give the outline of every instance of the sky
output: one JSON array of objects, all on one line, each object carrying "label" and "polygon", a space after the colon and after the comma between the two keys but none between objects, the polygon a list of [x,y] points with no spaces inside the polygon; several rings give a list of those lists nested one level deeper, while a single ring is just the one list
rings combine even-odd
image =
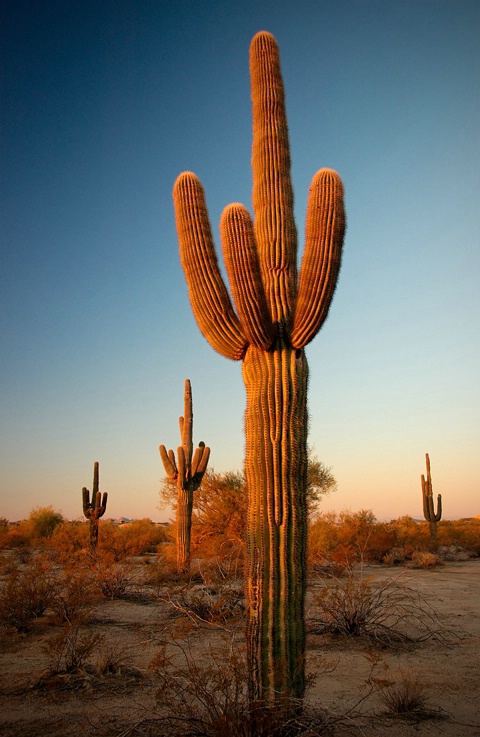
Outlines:
[{"label": "sky", "polygon": [[480,288],[480,124],[480,3],[476,0],[231,0],[6,0],[1,6],[0,275],[0,515],[12,520],[26,518],[34,507],[51,505],[70,519],[82,518],[81,488],[92,488],[94,460],[100,462],[100,490],[109,492],[106,516],[168,520],[172,510],[158,510],[163,471],[157,445],[176,448],[180,441],[177,417],[183,413],[183,379],[192,380],[195,445],[202,439],[212,448],[210,465],[218,472],[243,469],[245,392],[239,365],[215,353],[200,334],[192,315],[179,259],[171,192],[178,173],[191,169],[202,179],[215,238],[221,211],[232,201],[251,206],[251,114],[248,51],[251,38],[259,30],[271,31],[279,42],[289,125],[296,218],[301,255],[307,195],[312,175],[324,165],[338,170],[344,182],[348,226],[338,287],[325,325],[306,351],[309,364],[309,445],[334,474],[339,489],[323,501],[322,510],[372,510],[379,520],[406,515],[422,518],[420,475],[425,472],[425,452],[430,454],[434,495],[442,493],[444,519],[480,515]]}]

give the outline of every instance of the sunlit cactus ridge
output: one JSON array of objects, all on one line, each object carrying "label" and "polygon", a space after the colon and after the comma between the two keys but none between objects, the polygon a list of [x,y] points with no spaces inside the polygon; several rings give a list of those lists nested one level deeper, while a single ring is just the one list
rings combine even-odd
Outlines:
[{"label": "sunlit cactus ridge", "polygon": [[98,543],[98,521],[105,513],[107,505],[108,493],[104,491],[103,498],[99,490],[99,461],[94,462],[94,474],[91,501],[90,498],[90,491],[84,486],[82,492],[83,511],[84,515],[90,522],[90,544],[91,552],[95,554]]},{"label": "sunlit cactus ridge", "polygon": [[220,229],[223,256],[229,280],[233,304],[219,269],[202,185],[193,172],[182,173],[176,180],[173,193],[181,259],[192,309],[200,329],[213,348],[227,358],[243,361],[243,376],[247,392],[245,469],[248,495],[246,598],[247,602],[247,643],[250,678],[250,698],[271,703],[286,696],[303,697],[305,636],[304,628],[307,462],[307,393],[308,369],[304,348],[320,329],[327,316],[339,273],[345,224],[342,183],[336,171],[322,168],[313,178],[308,199],[304,255],[297,275],[297,240],[284,93],[277,42],[269,32],[259,32],[252,40],[250,51],[253,128],[252,164],[254,221],[243,204],[228,205],[221,216]]},{"label": "sunlit cactus ridge", "polygon": [[426,469],[427,473],[426,478],[422,473],[421,477],[421,481],[423,504],[423,511],[425,520],[429,522],[430,534],[432,541],[436,543],[437,535],[437,523],[441,520],[442,512],[442,499],[439,493],[437,497],[437,512],[435,513],[432,481],[430,467],[430,461],[428,453],[426,455]]},{"label": "sunlit cactus ridge", "polygon": [[164,445],[159,445],[159,451],[167,476],[176,483],[178,489],[176,518],[177,522],[177,568],[182,572],[189,570],[192,514],[193,504],[193,494],[200,486],[207,467],[211,450],[201,441],[193,453],[193,407],[191,383],[187,378],[184,383],[184,415],[179,418],[180,434],[182,443],[177,449],[177,459],[173,450],[167,451]]}]

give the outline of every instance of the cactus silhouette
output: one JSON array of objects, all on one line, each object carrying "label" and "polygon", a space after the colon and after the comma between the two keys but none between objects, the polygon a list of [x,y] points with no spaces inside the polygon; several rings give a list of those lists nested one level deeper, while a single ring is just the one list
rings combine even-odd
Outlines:
[{"label": "cactus silhouette", "polygon": [[230,204],[223,212],[220,225],[223,254],[235,308],[220,273],[202,185],[192,172],[183,172],[176,180],[173,193],[181,260],[189,292],[191,306],[199,328],[214,349],[227,358],[242,361],[247,400],[245,419],[246,445],[245,468],[248,495],[246,591],[247,609],[247,646],[250,700],[272,704],[286,697],[302,698],[305,685],[304,664],[305,642],[304,609],[306,578],[305,552],[307,529],[306,487],[307,483],[307,394],[308,368],[304,349],[320,329],[327,316],[339,273],[345,224],[342,183],[336,171],[320,169],[313,178],[308,199],[305,246],[301,268],[297,275],[297,242],[284,92],[277,41],[269,32],[259,32],[249,46],[253,116],[253,141],[252,154],[254,223],[243,204]]},{"label": "cactus silhouette", "polygon": [[84,486],[82,490],[83,511],[85,516],[90,521],[90,547],[92,555],[96,555],[98,540],[99,518],[103,516],[106,510],[108,493],[103,493],[103,499],[99,489],[99,463],[94,461],[94,473],[92,495],[90,502],[90,491]]},{"label": "cactus silhouette", "polygon": [[179,418],[180,432],[182,444],[177,450],[177,462],[173,450],[167,451],[164,445],[159,445],[159,450],[166,474],[171,479],[176,482],[178,488],[176,517],[177,523],[177,567],[180,572],[188,572],[190,562],[190,549],[193,496],[194,492],[199,488],[208,464],[210,449],[201,441],[193,454],[193,418],[191,382],[186,378],[184,385],[184,416]]},{"label": "cactus silhouette", "polygon": [[442,512],[442,501],[440,493],[437,497],[437,511],[435,514],[434,506],[432,482],[430,468],[430,461],[428,453],[426,455],[426,466],[427,474],[426,478],[422,473],[421,482],[423,502],[423,511],[425,520],[429,522],[430,535],[432,543],[436,543],[437,537],[437,523],[441,520]]}]

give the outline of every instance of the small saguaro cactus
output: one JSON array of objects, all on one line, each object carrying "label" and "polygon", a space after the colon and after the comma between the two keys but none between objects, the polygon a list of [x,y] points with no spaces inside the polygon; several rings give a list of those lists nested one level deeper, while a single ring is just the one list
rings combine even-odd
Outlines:
[{"label": "small saguaro cactus", "polygon": [[432,543],[436,543],[437,537],[437,523],[441,520],[442,512],[442,502],[440,493],[437,497],[437,511],[435,514],[432,483],[430,468],[430,461],[428,453],[426,455],[426,464],[427,476],[421,475],[421,480],[423,503],[423,511],[425,520],[429,522],[430,535]]},{"label": "small saguaro cactus", "polygon": [[106,510],[108,494],[107,492],[103,492],[103,499],[99,489],[99,463],[94,461],[94,473],[92,495],[90,502],[90,491],[84,486],[82,490],[83,510],[85,517],[90,521],[90,547],[92,555],[96,554],[98,539],[99,519],[103,516]]},{"label": "small saguaro cactus", "polygon": [[254,36],[249,50],[253,112],[253,142],[252,153],[254,222],[243,204],[230,204],[223,212],[220,225],[223,254],[235,307],[233,306],[219,268],[202,183],[192,172],[183,172],[176,180],[173,192],[181,260],[189,292],[191,306],[201,332],[214,349],[227,358],[242,361],[247,400],[245,419],[246,445],[245,468],[248,495],[246,591],[247,611],[247,647],[250,701],[273,704],[290,697],[302,699],[305,686],[305,637],[304,608],[306,584],[307,490],[307,392],[308,368],[304,349],[320,329],[328,314],[340,267],[345,223],[342,182],[336,171],[321,168],[312,179],[307,209],[305,248],[299,276],[297,272],[297,240],[286,112],[278,46],[274,37],[266,31]]},{"label": "small saguaro cactus", "polygon": [[177,461],[173,450],[167,451],[164,445],[159,445],[159,451],[167,476],[177,484],[177,508],[176,512],[177,530],[177,568],[179,572],[188,572],[190,561],[190,548],[193,498],[193,494],[200,486],[207,467],[211,450],[201,441],[193,454],[193,418],[191,382],[186,378],[184,385],[184,416],[179,418],[179,422],[182,445],[177,448]]}]

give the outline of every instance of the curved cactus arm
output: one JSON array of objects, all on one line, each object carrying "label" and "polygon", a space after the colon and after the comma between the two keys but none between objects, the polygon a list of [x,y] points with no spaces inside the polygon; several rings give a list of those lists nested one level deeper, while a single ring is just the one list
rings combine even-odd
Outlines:
[{"label": "curved cactus arm", "polygon": [[175,481],[178,475],[178,471],[175,460],[174,452],[170,450],[168,454],[164,445],[160,445],[159,450],[160,456],[166,473],[169,478]]},{"label": "curved cactus arm", "polygon": [[284,89],[280,66],[280,60],[278,44],[272,34],[262,31],[254,36],[250,46],[250,64],[253,122],[252,166],[253,178],[253,207],[255,215],[255,235],[259,250],[260,267],[271,317],[274,323],[288,323],[294,306],[297,280],[297,235],[294,217],[294,198],[290,175],[291,168]]},{"label": "curved cactus arm", "polygon": [[108,493],[106,492],[104,492],[102,498],[102,502],[101,506],[103,510],[102,514],[104,514],[106,510],[108,497]]},{"label": "curved cactus arm", "polygon": [[437,522],[441,520],[442,512],[442,498],[440,494],[438,494],[437,499],[437,512],[435,515],[435,521]]},{"label": "curved cactus arm", "polygon": [[191,466],[191,476],[193,477],[197,471],[198,467],[204,451],[205,447],[205,443],[201,440],[194,453]]},{"label": "curved cactus arm", "polygon": [[226,207],[221,217],[220,226],[222,244],[224,259],[235,305],[238,314],[244,331],[250,343],[263,350],[269,350],[275,335],[266,300],[260,269],[251,216],[243,205],[235,203]]},{"label": "curved cactus arm", "polygon": [[340,177],[334,170],[322,169],[314,176],[310,190],[307,211],[305,248],[300,273],[298,295],[291,337],[292,347],[303,348],[313,339],[326,319],[336,286],[341,263],[342,248],[345,229],[345,217],[343,201],[343,187]]},{"label": "curved cactus arm", "polygon": [[219,269],[202,186],[198,178],[190,172],[185,172],[176,179],[173,192],[181,261],[186,277],[192,309],[200,330],[214,349],[226,357],[235,360],[240,360],[246,348],[247,342],[238,319],[234,311]]},{"label": "curved cactus arm", "polygon": [[89,490],[85,487],[83,487],[82,490],[82,496],[83,512],[86,517],[88,517],[90,513],[91,508],[90,501],[90,494]]},{"label": "curved cactus arm", "polygon": [[195,489],[198,489],[200,485],[207,468],[210,455],[210,448],[207,446],[203,446],[201,454],[198,461],[195,472],[194,473],[192,469],[192,479],[194,483]]}]

